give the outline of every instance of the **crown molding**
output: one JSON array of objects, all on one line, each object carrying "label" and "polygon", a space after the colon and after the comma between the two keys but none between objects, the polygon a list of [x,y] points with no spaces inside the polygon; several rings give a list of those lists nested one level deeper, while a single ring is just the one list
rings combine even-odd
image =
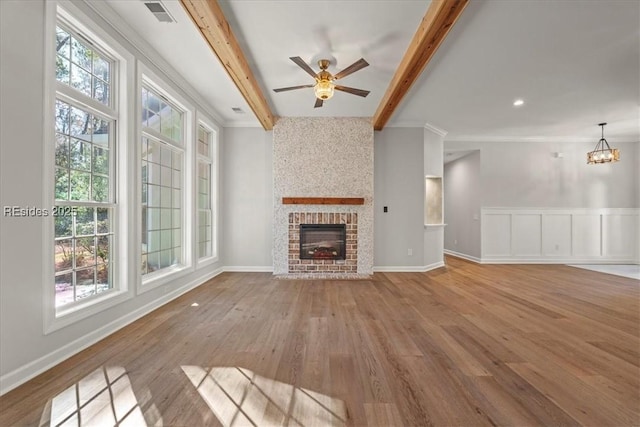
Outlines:
[{"label": "crown molding", "polygon": [[429,123],[424,123],[424,128],[440,136],[444,137],[449,133],[445,130],[437,127]]},{"label": "crown molding", "polygon": [[247,121],[227,121],[225,122],[223,127],[228,128],[261,128],[263,127],[260,122],[256,119],[255,120]]},{"label": "crown molding", "polygon": [[[455,136],[450,136],[446,138],[445,142],[508,142],[519,143],[523,142],[534,143],[591,143],[596,144],[599,138],[597,137],[591,137],[545,136],[533,136],[529,137],[515,136],[494,136],[460,135]],[[617,142],[638,142],[638,140],[627,137],[614,137],[611,143],[615,144]]]}]

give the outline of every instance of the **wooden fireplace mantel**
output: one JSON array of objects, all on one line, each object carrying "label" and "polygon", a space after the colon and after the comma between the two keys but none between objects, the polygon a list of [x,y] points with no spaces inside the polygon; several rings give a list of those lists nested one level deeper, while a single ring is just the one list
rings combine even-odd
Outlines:
[{"label": "wooden fireplace mantel", "polygon": [[328,197],[282,197],[282,203],[286,205],[291,204],[297,205],[299,204],[318,205],[364,205],[364,198],[350,198]]}]

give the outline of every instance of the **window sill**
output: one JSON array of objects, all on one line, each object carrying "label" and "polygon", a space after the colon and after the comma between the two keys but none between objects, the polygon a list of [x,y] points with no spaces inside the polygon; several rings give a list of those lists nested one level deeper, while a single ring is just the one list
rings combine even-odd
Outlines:
[{"label": "window sill", "polygon": [[47,319],[44,331],[45,335],[68,326],[79,321],[119,304],[132,297],[130,290],[112,290],[98,297],[88,299],[85,303],[75,304],[71,307],[63,308],[55,308],[55,316],[51,319]]},{"label": "window sill", "polygon": [[139,287],[138,288],[138,294],[140,294],[155,289],[189,273],[194,270],[189,266],[180,265],[171,267],[155,272],[148,274],[147,277],[143,277]]}]

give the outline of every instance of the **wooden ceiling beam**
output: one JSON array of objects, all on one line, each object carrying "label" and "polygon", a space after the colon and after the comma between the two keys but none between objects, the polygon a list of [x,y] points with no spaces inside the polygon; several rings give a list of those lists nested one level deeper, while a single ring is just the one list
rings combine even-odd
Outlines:
[{"label": "wooden ceiling beam", "polygon": [[373,118],[374,130],[382,130],[402,100],[424,69],[433,56],[453,25],[457,20],[468,3],[468,0],[432,0],[430,5],[407,50],[386,92],[381,101]]},{"label": "wooden ceiling beam", "polygon": [[271,130],[277,119],[273,114],[260,87],[257,82],[222,10],[216,0],[180,0],[183,6],[223,66],[262,125],[265,130]]}]

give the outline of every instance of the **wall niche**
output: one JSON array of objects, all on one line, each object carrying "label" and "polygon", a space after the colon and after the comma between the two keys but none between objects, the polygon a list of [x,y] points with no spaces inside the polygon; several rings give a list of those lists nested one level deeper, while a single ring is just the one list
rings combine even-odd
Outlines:
[{"label": "wall niche", "polygon": [[432,176],[425,176],[425,225],[443,225],[443,198],[442,177]]}]

